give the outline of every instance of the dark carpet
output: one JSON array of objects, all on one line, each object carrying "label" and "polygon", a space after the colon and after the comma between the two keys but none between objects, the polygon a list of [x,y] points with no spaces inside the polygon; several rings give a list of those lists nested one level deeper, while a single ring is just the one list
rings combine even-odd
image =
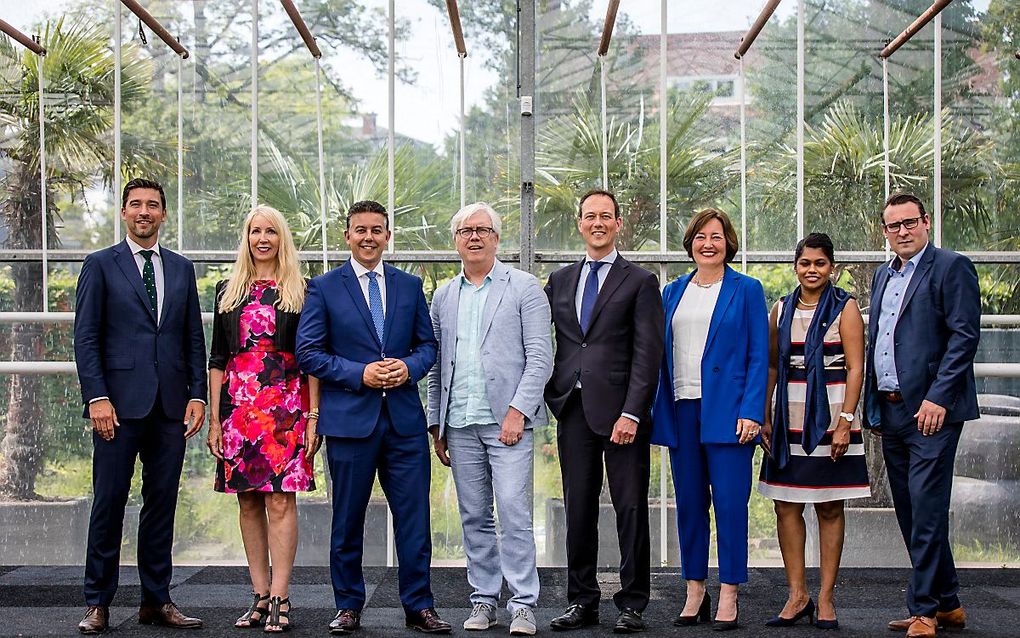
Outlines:
[{"label": "dark carpet", "polygon": [[[785,577],[780,568],[751,569],[750,582],[741,588],[741,629],[729,635],[741,637],[806,637],[897,636],[884,627],[888,620],[905,616],[904,594],[908,573],[905,569],[842,569],[836,593],[841,631],[825,632],[805,624],[785,629],[767,629],[762,623],[781,609],[786,597]],[[231,624],[249,603],[247,573],[242,567],[176,567],[171,596],[186,613],[204,618],[205,628],[196,632],[141,626],[137,623],[138,577],[133,567],[121,569],[120,587],[111,612],[111,636],[249,636],[261,634],[261,630],[235,630]],[[81,602],[81,567],[29,567],[0,567],[0,636],[73,636],[84,609]],[[960,571],[961,598],[968,613],[968,627],[959,637],[1020,637],[1020,569],[964,569]],[[291,586],[293,636],[327,636],[326,627],[334,612],[327,567],[297,567]],[[370,567],[365,570],[368,598],[360,634],[367,638],[416,635],[403,627],[395,568]],[[666,569],[653,572],[651,603],[645,613],[649,636],[719,636],[708,625],[680,629],[670,624],[682,604],[682,586],[676,569]],[[454,634],[467,635],[460,627],[469,610],[469,589],[464,568],[440,567],[432,569],[433,588],[440,614],[454,625]],[[542,591],[537,612],[541,635],[552,636],[547,623],[565,607],[565,569],[541,568]],[[611,635],[616,612],[610,600],[619,583],[618,572],[599,573],[603,591],[602,626],[557,635],[561,638],[586,638]],[[498,626],[486,632],[470,633],[473,638],[508,635],[508,617],[503,609]],[[817,570],[809,570],[810,585],[817,591]],[[718,587],[714,572],[710,578],[713,597]]]}]

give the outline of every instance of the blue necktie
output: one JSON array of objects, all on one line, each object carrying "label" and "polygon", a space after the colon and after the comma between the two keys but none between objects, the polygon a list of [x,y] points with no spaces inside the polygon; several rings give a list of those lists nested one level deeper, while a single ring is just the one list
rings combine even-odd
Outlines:
[{"label": "blue necktie", "polygon": [[381,344],[385,341],[383,339],[384,325],[384,316],[382,299],[380,286],[377,280],[378,273],[374,271],[370,271],[366,273],[369,278],[369,283],[368,287],[369,293],[369,305],[370,311],[377,335]]},{"label": "blue necktie", "polygon": [[586,333],[589,327],[593,310],[596,303],[599,290],[598,281],[598,269],[607,262],[595,261],[588,262],[590,270],[586,280],[582,298],[580,314],[580,325],[582,333]]}]

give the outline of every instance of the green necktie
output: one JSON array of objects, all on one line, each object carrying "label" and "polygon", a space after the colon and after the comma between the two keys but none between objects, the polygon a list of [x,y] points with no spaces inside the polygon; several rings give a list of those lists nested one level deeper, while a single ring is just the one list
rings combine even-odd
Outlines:
[{"label": "green necktie", "polygon": [[154,267],[152,261],[152,257],[155,251],[151,250],[142,250],[138,252],[144,257],[145,261],[142,273],[142,279],[149,301],[151,309],[154,313],[157,313],[157,294]]}]

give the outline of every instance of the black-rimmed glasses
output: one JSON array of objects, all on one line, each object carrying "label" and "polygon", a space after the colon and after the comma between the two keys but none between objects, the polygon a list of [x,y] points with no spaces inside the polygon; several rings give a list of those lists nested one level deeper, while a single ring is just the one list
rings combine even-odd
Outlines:
[{"label": "black-rimmed glasses", "polygon": [[917,217],[905,219],[896,222],[884,223],[882,225],[885,231],[891,233],[898,233],[902,227],[911,230],[915,229],[924,217],[923,215]]},{"label": "black-rimmed glasses", "polygon": [[494,231],[494,229],[490,227],[464,227],[457,230],[456,233],[459,237],[466,240],[471,238],[472,234],[477,234],[480,239],[487,239]]}]

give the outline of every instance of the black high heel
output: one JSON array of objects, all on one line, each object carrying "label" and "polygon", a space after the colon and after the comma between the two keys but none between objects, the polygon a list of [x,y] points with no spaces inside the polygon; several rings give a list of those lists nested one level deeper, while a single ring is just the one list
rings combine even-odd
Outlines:
[{"label": "black high heel", "polygon": [[771,627],[789,627],[794,625],[801,619],[807,617],[809,624],[814,624],[815,605],[810,597],[804,607],[791,618],[785,618],[778,615],[765,622],[765,625]]},{"label": "black high heel", "polygon": [[[289,620],[290,606],[290,602],[289,598],[282,598],[275,596],[270,599],[269,617],[265,623],[264,632],[269,633],[281,633],[290,631],[291,627]],[[287,610],[281,610],[281,606],[285,604],[289,606]],[[281,618],[287,619],[288,623],[280,623]]]},{"label": "black high heel", "polygon": [[696,625],[700,622],[709,622],[711,619],[711,597],[706,589],[703,599],[696,614],[688,616],[681,614],[676,617],[672,623],[676,626],[691,626]]},{"label": "black high heel", "polygon": [[235,621],[234,627],[244,629],[262,626],[264,620],[269,613],[269,606],[262,607],[258,603],[271,600],[269,594],[261,595],[253,590],[252,594],[253,600],[246,612]]},{"label": "black high heel", "polygon": [[735,604],[736,609],[736,613],[733,620],[727,621],[719,621],[717,620],[713,621],[713,631],[725,631],[738,629],[740,627],[739,622],[739,600],[738,598]]}]

